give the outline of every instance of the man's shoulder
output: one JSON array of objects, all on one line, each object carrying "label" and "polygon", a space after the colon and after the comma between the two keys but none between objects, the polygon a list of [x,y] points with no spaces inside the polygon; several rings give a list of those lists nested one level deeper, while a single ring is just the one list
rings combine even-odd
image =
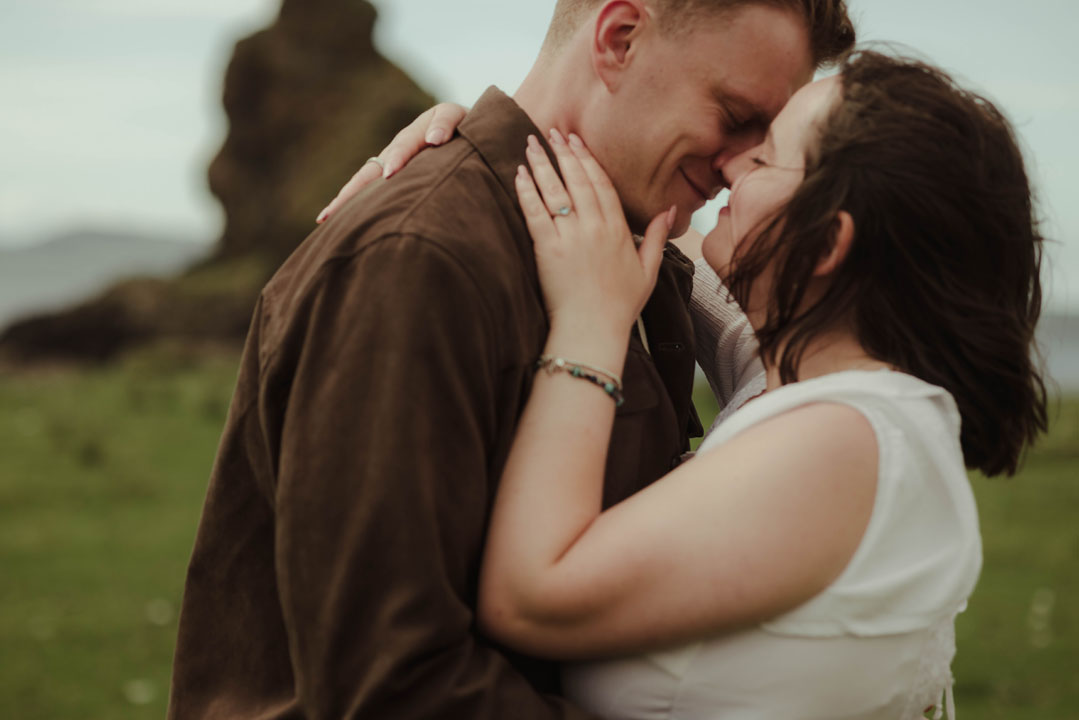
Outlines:
[{"label": "man's shoulder", "polygon": [[[311,234],[285,262],[263,290],[263,300],[287,314],[331,277],[336,282],[382,285],[403,274],[448,271],[472,285],[493,304],[534,283],[530,242],[522,216],[499,178],[467,141],[458,138],[442,148],[426,151],[390,180],[380,181],[345,206],[341,212]],[[446,292],[447,285],[431,284],[429,295],[433,301]]]},{"label": "man's shoulder", "polygon": [[427,238],[465,256],[497,250],[511,240],[527,236],[527,229],[517,206],[516,199],[487,164],[482,156],[465,140],[458,138],[447,147],[421,153],[411,164],[370,194],[371,206],[363,212],[373,220],[374,235],[389,232]]},{"label": "man's shoulder", "polygon": [[390,237],[411,236],[424,239],[470,265],[477,262],[490,263],[493,257],[504,256],[506,248],[517,249],[519,239],[527,236],[527,229],[511,195],[475,149],[465,140],[457,138],[446,146],[423,152],[391,179],[378,181],[343,208],[339,215],[305,241],[305,245],[324,246],[329,255],[360,253]]}]

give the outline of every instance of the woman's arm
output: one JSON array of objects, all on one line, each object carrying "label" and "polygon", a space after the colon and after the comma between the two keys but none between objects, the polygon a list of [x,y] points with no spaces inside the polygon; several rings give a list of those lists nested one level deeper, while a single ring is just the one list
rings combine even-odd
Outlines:
[{"label": "woman's arm", "polygon": [[[521,419],[496,498],[481,578],[478,621],[489,634],[527,653],[558,658],[596,657],[660,646],[770,617],[809,599],[837,577],[856,549],[871,514],[876,478],[876,440],[864,416],[849,407],[818,403],[771,419],[684,466],[628,500],[601,514],[601,487],[615,405],[605,393],[564,373],[540,373]],[[655,221],[638,257],[613,190],[595,162],[581,146],[572,149],[553,136],[552,143],[569,190],[562,187],[542,152],[528,152],[543,198],[525,175],[517,183],[533,240],[552,324],[545,352],[620,372],[630,325],[655,280],[651,263],[661,242]],[[567,217],[555,213],[569,202],[575,210]]]},{"label": "woman's arm", "polygon": [[585,421],[600,422],[600,414],[573,402],[571,382],[565,380],[559,394],[552,381],[536,387],[500,489],[489,534],[481,584],[479,618],[483,630],[508,645],[533,655],[564,659],[603,657],[662,647],[772,618],[811,599],[838,576],[856,551],[871,514],[876,484],[876,441],[871,427],[860,413],[844,405],[816,404],[783,414],[746,431],[723,446],[695,458],[641,492],[601,514],[600,508],[603,432],[586,428]]}]

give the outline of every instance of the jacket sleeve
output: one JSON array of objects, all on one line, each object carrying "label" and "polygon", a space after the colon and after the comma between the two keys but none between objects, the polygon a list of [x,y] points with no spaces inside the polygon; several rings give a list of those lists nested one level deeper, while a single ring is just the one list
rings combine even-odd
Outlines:
[{"label": "jacket sleeve", "polygon": [[732,405],[736,408],[764,389],[764,367],[759,358],[757,341],[748,319],[737,303],[729,297],[727,289],[711,267],[703,259],[696,261],[690,308],[695,333],[697,361],[704,373],[716,397],[721,410]]},{"label": "jacket sleeve", "polygon": [[479,561],[498,468],[491,468],[491,447],[498,424],[496,394],[499,368],[492,310],[469,269],[432,242],[409,236],[380,240],[353,255],[329,261],[304,296],[300,322],[289,328],[291,352],[267,361],[266,371],[283,376],[263,387],[287,387],[287,407],[280,431],[275,497],[278,590],[290,646],[299,703],[307,718],[517,718],[521,720],[586,717],[559,698],[541,695],[475,631],[473,612]]}]

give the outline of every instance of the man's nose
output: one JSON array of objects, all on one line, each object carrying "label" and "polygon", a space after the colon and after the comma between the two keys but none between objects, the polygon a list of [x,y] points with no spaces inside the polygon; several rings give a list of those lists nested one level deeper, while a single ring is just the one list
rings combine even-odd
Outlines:
[{"label": "man's nose", "polygon": [[733,163],[744,157],[748,152],[756,150],[764,141],[767,131],[767,126],[759,126],[755,125],[726,139],[725,148],[714,157],[713,170],[724,178],[727,187],[733,185],[734,180],[727,168]]}]

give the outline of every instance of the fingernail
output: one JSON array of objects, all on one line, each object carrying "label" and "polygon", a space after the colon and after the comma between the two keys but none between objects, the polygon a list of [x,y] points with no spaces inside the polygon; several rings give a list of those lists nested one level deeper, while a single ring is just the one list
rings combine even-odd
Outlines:
[{"label": "fingernail", "polygon": [[396,172],[397,168],[389,163],[386,163],[385,168],[384,166],[382,178],[387,179],[390,177]]},{"label": "fingernail", "polygon": [[322,210],[319,214],[316,219],[316,224],[322,224],[328,216],[328,208]]},{"label": "fingernail", "polygon": [[584,149],[584,144],[580,137],[574,133],[569,134],[569,144],[573,147],[579,149]]},{"label": "fingernail", "polygon": [[427,135],[425,139],[428,144],[437,145],[443,143],[446,139],[446,134],[444,130],[440,129],[432,129]]},{"label": "fingernail", "polygon": [[523,165],[519,165],[518,170],[517,177],[520,179],[526,178],[528,176],[528,172],[527,168]]},{"label": "fingernail", "polygon": [[529,135],[527,140],[528,144],[528,149],[536,151],[540,151],[541,147],[539,142],[537,138],[533,135]]},{"label": "fingernail", "polygon": [[677,207],[672,205],[668,212],[667,217],[667,224],[668,230],[671,230],[673,227],[677,217]]},{"label": "fingernail", "polygon": [[550,131],[550,137],[552,142],[557,145],[565,145],[565,139],[557,129],[553,128]]}]

